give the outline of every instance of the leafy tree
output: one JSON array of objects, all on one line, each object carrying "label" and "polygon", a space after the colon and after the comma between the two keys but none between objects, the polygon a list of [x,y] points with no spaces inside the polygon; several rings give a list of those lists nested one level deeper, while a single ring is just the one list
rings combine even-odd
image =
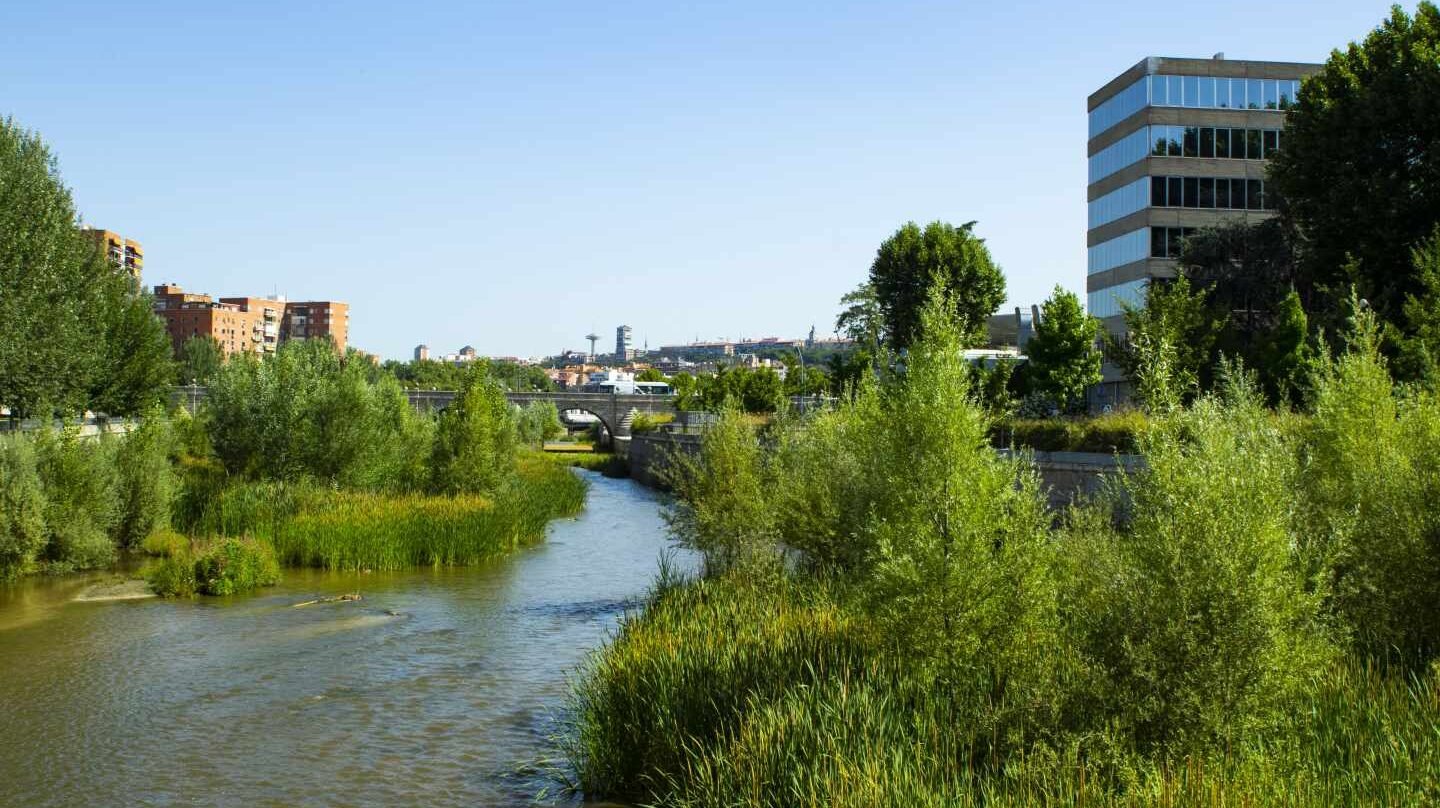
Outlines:
[{"label": "leafy tree", "polygon": [[1213,348],[1224,321],[1215,319],[1214,313],[1207,308],[1207,293],[1194,289],[1185,276],[1167,282],[1151,280],[1143,307],[1124,305],[1125,336],[1105,335],[1106,351],[1111,360],[1132,380],[1138,380],[1147,368],[1153,372],[1156,359],[1164,355],[1166,386],[1188,400],[1199,388],[1201,379],[1212,362]]},{"label": "leafy tree", "polygon": [[516,428],[518,440],[523,444],[537,447],[563,433],[564,427],[560,419],[558,409],[553,402],[543,401],[532,403],[520,409],[516,419]]},{"label": "leafy tree", "polygon": [[774,412],[782,406],[784,401],[784,385],[778,373],[773,368],[761,367],[743,374],[743,383],[741,395],[742,407],[749,413],[765,413]]},{"label": "leafy tree", "polygon": [[836,330],[857,345],[874,353],[886,342],[885,320],[874,283],[867,281],[842,297],[840,302],[843,308],[835,323]]},{"label": "leafy tree", "polygon": [[147,537],[156,531],[170,526],[170,505],[178,485],[175,470],[169,459],[174,439],[165,411],[157,406],[146,412],[138,427],[126,435],[116,451],[116,485],[119,504],[119,516],[115,531],[118,545],[123,548],[137,547]]},{"label": "leafy tree", "polygon": [[904,349],[919,335],[920,312],[932,287],[938,283],[945,289],[950,313],[960,323],[962,346],[985,344],[988,319],[1005,299],[1005,279],[982,240],[973,234],[974,221],[957,227],[937,220],[922,229],[913,222],[907,223],[881,245],[871,266],[869,279],[888,341],[893,348]]},{"label": "leafy tree", "polygon": [[650,367],[642,370],[636,374],[635,379],[638,382],[663,382],[666,380],[664,374],[656,368]]},{"label": "leafy tree", "polygon": [[1398,378],[1422,380],[1433,389],[1440,383],[1440,224],[1431,236],[1414,249],[1411,259],[1418,288],[1418,292],[1407,295],[1403,308],[1405,331],[1396,340],[1398,348],[1395,364]]},{"label": "leafy tree", "polygon": [[1042,304],[1040,320],[1034,324],[1034,334],[1025,347],[1030,366],[1030,381],[1035,390],[1049,397],[1063,408],[1071,411],[1084,408],[1086,390],[1101,380],[1101,354],[1096,345],[1100,329],[1099,321],[1085,312],[1077,296],[1057,285],[1049,299]]},{"label": "leafy tree", "polygon": [[1292,291],[1278,305],[1270,331],[1262,336],[1257,353],[1258,376],[1267,400],[1273,404],[1288,401],[1299,404],[1308,389],[1312,358],[1308,320],[1297,293]]},{"label": "leafy tree", "polygon": [[513,476],[517,438],[512,411],[501,385],[489,377],[472,375],[466,381],[453,402],[440,416],[432,458],[432,490],[441,493],[479,492],[494,493]]},{"label": "leafy tree", "polygon": [[113,271],[103,279],[104,301],[96,316],[101,332],[98,370],[91,377],[89,407],[93,410],[119,416],[137,416],[150,409],[165,403],[175,374],[171,340],[162,321],[154,315],[152,296],[140,292],[130,278],[122,273]]},{"label": "leafy tree", "polygon": [[[1270,163],[1269,176],[1280,192],[1283,213],[1294,220],[1305,238],[1307,266],[1318,283],[1338,293],[1353,284],[1386,323],[1405,328],[1404,304],[1410,296],[1423,296],[1422,284],[1409,259],[1411,249],[1431,233],[1440,217],[1440,58],[1440,11],[1429,1],[1419,3],[1413,18],[1396,5],[1387,19],[1361,42],[1333,52],[1320,72],[1305,81],[1295,106],[1288,112],[1281,150]],[[1350,257],[1354,257],[1353,274],[1345,272]]]},{"label": "leafy tree", "polygon": [[225,358],[219,342],[209,335],[197,335],[187,339],[181,347],[177,370],[177,380],[179,384],[186,385],[194,383],[205,384],[218,372]]},{"label": "leafy tree", "polygon": [[45,518],[47,503],[41,486],[33,442],[25,436],[0,437],[0,581],[26,571],[44,549],[47,541]]},{"label": "leafy tree", "polygon": [[48,540],[44,555],[45,560],[61,568],[86,569],[106,566],[115,560],[116,548],[111,538],[120,516],[113,442],[108,440],[82,440],[76,429],[41,432],[37,441],[37,470],[45,495],[46,504],[45,519]]},{"label": "leafy tree", "polygon": [[110,315],[105,310],[113,269],[92,243],[85,242],[76,227],[77,216],[69,190],[60,182],[54,157],[38,135],[19,128],[11,119],[0,120],[0,404],[22,415],[37,414],[43,406],[74,414],[85,407],[95,374],[107,371],[98,361],[105,351],[100,339]]}]

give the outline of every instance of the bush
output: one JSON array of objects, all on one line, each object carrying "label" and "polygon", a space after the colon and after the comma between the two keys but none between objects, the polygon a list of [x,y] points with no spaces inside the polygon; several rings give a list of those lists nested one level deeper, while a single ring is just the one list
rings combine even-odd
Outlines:
[{"label": "bush", "polygon": [[1315,381],[1314,416],[1302,432],[1306,439],[1303,460],[1304,508],[1299,511],[1299,535],[1308,565],[1365,654],[1422,664],[1440,654],[1440,508],[1440,475],[1434,460],[1440,453],[1440,402],[1433,394],[1397,395],[1380,352],[1373,314],[1359,312],[1350,350],[1338,359],[1323,357]]},{"label": "bush", "polygon": [[41,432],[36,441],[38,474],[46,497],[45,520],[48,540],[43,559],[57,569],[84,569],[102,567],[112,563],[116,555],[116,548],[111,536],[120,516],[115,461],[115,443],[109,439],[82,439],[76,431],[67,429],[59,432]]},{"label": "bush", "polygon": [[279,583],[279,567],[274,551],[267,541],[247,538],[222,538],[205,545],[169,542],[163,549],[169,554],[145,568],[144,574],[153,591],[163,597],[190,597],[197,594],[216,595],[232,595]]},{"label": "bush", "polygon": [[513,473],[517,439],[513,414],[502,387],[492,379],[473,374],[468,377],[449,408],[441,414],[431,459],[431,490],[436,493],[495,493]]},{"label": "bush", "polygon": [[0,581],[28,570],[43,550],[48,540],[45,521],[47,506],[38,471],[33,441],[23,436],[0,437]]},{"label": "bush", "polygon": [[1014,419],[1008,422],[999,422],[991,430],[992,444],[999,448],[1018,448],[1049,452],[1089,452],[1130,454],[1137,452],[1139,438],[1149,426],[1149,418],[1140,410],[1120,410],[1112,413],[1076,418]]},{"label": "bush", "polygon": [[1112,716],[1142,750],[1203,748],[1213,743],[1233,746],[1273,725],[1281,711],[1325,665],[1331,653],[1319,625],[1319,598],[1307,591],[1291,551],[1290,518],[1296,474],[1293,449],[1279,423],[1265,410],[1258,390],[1251,382],[1231,378],[1227,401],[1203,398],[1191,409],[1163,419],[1140,440],[1147,467],[1123,480],[1129,523],[1114,535],[1112,560],[1101,554],[1083,561],[1101,568],[1095,582],[1101,589],[1088,612],[1075,612],[1081,648],[1107,679],[1102,716]]},{"label": "bush", "polygon": [[149,534],[169,527],[171,506],[178,484],[170,458],[173,440],[168,421],[161,410],[153,407],[137,428],[124,437],[116,451],[116,480],[119,503],[119,519],[115,529],[116,541],[121,548],[137,547]]},{"label": "bush", "polygon": [[520,409],[517,418],[517,435],[521,444],[538,448],[546,442],[563,434],[564,426],[560,420],[558,409],[553,402],[542,401],[532,403]]},{"label": "bush", "polygon": [[673,413],[636,413],[633,418],[631,425],[631,434],[642,434],[657,431],[664,425],[671,423],[676,419]]}]

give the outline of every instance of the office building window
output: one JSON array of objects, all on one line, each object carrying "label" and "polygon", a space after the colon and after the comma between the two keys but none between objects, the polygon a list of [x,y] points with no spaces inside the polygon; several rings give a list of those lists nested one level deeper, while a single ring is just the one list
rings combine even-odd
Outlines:
[{"label": "office building window", "polygon": [[1101,318],[1123,315],[1125,305],[1138,307],[1144,305],[1147,280],[1139,279],[1089,293],[1087,297],[1087,308],[1090,315]]},{"label": "office building window", "polygon": [[1090,247],[1088,251],[1087,274],[1091,275],[1145,259],[1149,252],[1150,245],[1148,240],[1149,236],[1146,229],[1142,228],[1122,235]]}]

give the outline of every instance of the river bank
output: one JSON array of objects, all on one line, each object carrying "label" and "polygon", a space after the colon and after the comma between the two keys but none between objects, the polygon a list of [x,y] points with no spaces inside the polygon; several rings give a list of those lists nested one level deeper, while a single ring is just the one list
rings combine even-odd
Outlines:
[{"label": "river bank", "polygon": [[[552,754],[551,735],[569,692],[568,677],[647,590],[668,543],[654,494],[631,482],[588,474],[586,509],[577,517],[551,523],[545,541],[473,567],[360,574],[289,568],[280,584],[248,597],[80,603],[72,599],[105,576],[31,577],[0,587],[0,706],[9,730],[0,739],[0,774],[7,800],[23,805],[126,804],[286,805],[301,804],[437,805],[527,804],[555,783],[537,762]],[[357,591],[364,600],[293,608],[294,603]]]}]

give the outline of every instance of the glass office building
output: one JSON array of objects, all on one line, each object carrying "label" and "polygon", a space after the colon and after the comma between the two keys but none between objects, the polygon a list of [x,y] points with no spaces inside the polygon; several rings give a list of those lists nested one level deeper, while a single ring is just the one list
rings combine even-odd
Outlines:
[{"label": "glass office building", "polygon": [[[1195,231],[1230,220],[1255,220],[1273,215],[1277,203],[1265,179],[1266,160],[1284,144],[1284,115],[1299,95],[1301,81],[1321,67],[1313,64],[1228,60],[1220,56],[1210,59],[1147,58],[1125,71],[1089,97],[1087,278],[1088,308],[1113,334],[1122,332],[1124,305],[1142,305],[1150,282],[1174,277],[1183,240]],[[1092,409],[1122,402],[1129,397],[1130,385],[1117,368],[1107,362],[1104,381],[1091,394]]]}]

